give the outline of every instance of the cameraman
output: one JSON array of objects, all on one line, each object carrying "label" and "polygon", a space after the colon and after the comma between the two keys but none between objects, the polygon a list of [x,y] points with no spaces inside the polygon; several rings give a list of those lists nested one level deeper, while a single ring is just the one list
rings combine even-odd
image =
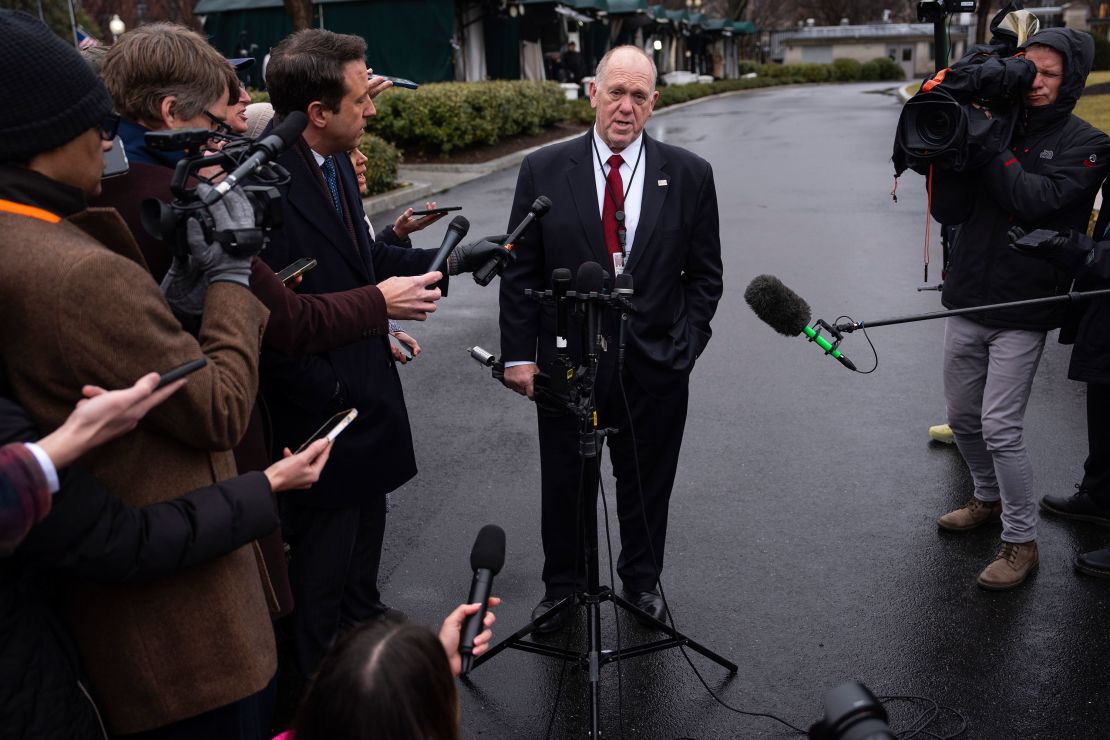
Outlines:
[{"label": "cameraman", "polygon": [[[1036,68],[1036,76],[1025,98],[1009,149],[975,172],[935,174],[933,216],[942,224],[960,224],[943,293],[943,304],[952,309],[1048,296],[1067,290],[1067,275],[1053,267],[1023,257],[1008,248],[1007,230],[1014,225],[1085,230],[1096,191],[1110,164],[1110,139],[1072,114],[1094,59],[1094,43],[1089,34],[1055,27],[1036,34],[1023,47],[1026,61]],[[974,482],[974,497],[965,505],[938,518],[940,528],[963,532],[1002,518],[1002,543],[995,560],[981,572],[976,582],[985,589],[1004,590],[1019,586],[1039,564],[1032,470],[1023,437],[1024,412],[1048,331],[1061,325],[1060,309],[1037,306],[948,318],[945,331],[944,378],[949,421]]]}]

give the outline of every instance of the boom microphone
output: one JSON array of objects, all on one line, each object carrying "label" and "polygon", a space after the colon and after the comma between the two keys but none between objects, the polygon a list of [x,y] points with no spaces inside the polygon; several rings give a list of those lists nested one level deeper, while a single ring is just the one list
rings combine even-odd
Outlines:
[{"label": "boom microphone", "polygon": [[433,272],[442,270],[450,254],[466,235],[470,227],[469,220],[460,215],[455,217],[448,226],[440,246],[427,272]]},{"label": "boom microphone", "polygon": [[772,275],[760,275],[753,279],[745,291],[744,298],[755,314],[777,332],[786,336],[793,336],[804,334],[848,369],[855,371],[856,367],[851,361],[808,325],[811,318],[811,309],[807,302]]},{"label": "boom microphone", "polygon": [[[551,201],[545,196],[540,195],[536,198],[527,214],[508,237],[503,245],[507,251],[511,252],[515,241],[534,220],[542,218],[551,208]],[[500,272],[505,259],[504,254],[493,257],[484,265],[473,273],[473,279],[479,285],[484,286],[488,285],[492,278]]]},{"label": "boom microphone", "polygon": [[492,587],[493,577],[503,568],[505,557],[505,531],[497,525],[489,524],[480,530],[473,546],[470,558],[471,567],[474,572],[467,603],[472,604],[477,603],[481,605],[479,611],[467,617],[462,627],[459,648],[461,659],[461,674],[466,675],[472,666],[475,637],[481,632]]},{"label": "boom microphone", "polygon": [[307,117],[304,112],[294,111],[272,130],[271,134],[255,142],[251,148],[248,158],[213,188],[203,199],[205,205],[210,206],[219,200],[238,184],[241,179],[248,176],[261,166],[273,160],[297,140],[307,125]]}]

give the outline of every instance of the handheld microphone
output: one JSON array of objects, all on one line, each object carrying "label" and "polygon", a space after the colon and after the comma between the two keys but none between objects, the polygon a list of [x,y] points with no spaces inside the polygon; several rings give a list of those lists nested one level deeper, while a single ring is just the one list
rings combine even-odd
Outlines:
[{"label": "handheld microphone", "polygon": [[427,272],[439,271],[443,269],[450,254],[466,235],[470,227],[468,219],[461,215],[455,217],[448,226],[440,246]]},{"label": "handheld microphone", "polygon": [[462,662],[460,671],[464,676],[471,669],[473,660],[474,641],[482,628],[492,587],[493,577],[503,568],[505,557],[505,531],[497,525],[488,524],[484,526],[479,532],[472,549],[470,559],[471,568],[474,572],[468,598],[467,604],[479,603],[481,607],[478,612],[467,617],[462,627],[459,648]]},{"label": "handheld microphone", "polygon": [[308,123],[306,113],[299,111],[294,111],[272,130],[271,134],[256,142],[251,148],[248,158],[213,188],[203,199],[205,205],[210,206],[219,200],[238,184],[241,179],[248,176],[260,167],[275,159],[299,138]]},{"label": "handheld microphone", "polygon": [[760,275],[753,279],[745,291],[744,298],[755,314],[777,332],[786,336],[793,336],[804,334],[848,369],[856,371],[855,365],[828,341],[809,326],[811,310],[807,302],[772,275]]},{"label": "handheld microphone", "polygon": [[[512,251],[514,243],[524,231],[534,220],[542,218],[551,208],[551,201],[545,196],[540,195],[536,198],[531,207],[529,212],[508,237],[503,245],[507,251]],[[487,263],[473,273],[473,279],[478,285],[485,286],[500,272],[504,263],[504,256],[497,256],[491,258]]]}]

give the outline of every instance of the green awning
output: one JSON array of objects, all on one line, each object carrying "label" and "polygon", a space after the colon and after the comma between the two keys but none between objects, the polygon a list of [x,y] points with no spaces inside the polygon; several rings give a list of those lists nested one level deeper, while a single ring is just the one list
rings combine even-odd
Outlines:
[{"label": "green awning", "polygon": [[230,11],[251,10],[269,8],[283,8],[283,0],[198,0],[193,9],[193,14],[200,15]]},{"label": "green awning", "polygon": [[610,15],[624,14],[649,13],[649,7],[646,0],[608,0],[608,11]]},{"label": "green awning", "polygon": [[727,28],[731,33],[731,22],[721,18],[707,18],[703,24],[704,30],[713,31],[724,31],[727,23]]},{"label": "green awning", "polygon": [[703,26],[707,18],[703,13],[698,12],[690,13],[688,20],[691,26]]},{"label": "green awning", "polygon": [[657,23],[671,23],[666,8],[662,5],[649,6],[649,13],[654,16]]},{"label": "green awning", "polygon": [[677,24],[680,23],[689,23],[689,13],[684,8],[679,10],[664,10],[668,19]]},{"label": "green awning", "polygon": [[609,6],[607,0],[572,0],[566,4],[572,5],[575,9],[583,12],[604,13],[609,12]]},{"label": "green awning", "polygon": [[743,34],[752,34],[756,33],[756,29],[753,23],[749,21],[736,21],[732,21],[732,29],[734,33]]}]

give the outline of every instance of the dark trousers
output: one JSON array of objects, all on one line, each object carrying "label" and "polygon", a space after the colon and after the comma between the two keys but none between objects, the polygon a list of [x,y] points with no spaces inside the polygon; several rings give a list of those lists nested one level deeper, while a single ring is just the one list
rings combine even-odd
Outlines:
[{"label": "dark trousers", "polygon": [[1110,385],[1103,384],[1087,383],[1087,419],[1089,454],[1084,464],[1084,475],[1081,487],[1089,491],[1092,498],[1105,506],[1110,507]]},{"label": "dark trousers", "polygon": [[297,669],[303,677],[312,677],[324,656],[340,633],[376,615],[380,609],[380,594],[376,585],[386,518],[386,500],[384,495],[371,495],[362,505],[352,508],[322,509],[296,505],[283,506],[283,527],[292,548],[289,572],[294,601],[293,626]]},{"label": "dark trousers", "polygon": [[[676,473],[688,405],[688,378],[682,377],[671,394],[663,398],[649,396],[625,372],[625,385],[629,406],[626,410],[615,378],[597,388],[598,426],[618,428],[619,433],[607,439],[617,486],[616,495],[621,547],[616,569],[626,590],[643,592],[654,587],[663,564],[670,495]],[[542,497],[541,529],[545,559],[543,574],[546,598],[560,598],[586,586],[578,491],[581,463],[578,455],[579,425],[573,415],[546,416],[541,412],[538,420],[541,457]],[[643,487],[643,510],[638,488],[632,439],[634,429],[640,469],[639,479]],[[585,506],[594,505],[593,492],[588,490]]]},{"label": "dark trousers", "polygon": [[116,736],[122,740],[194,740],[198,738],[218,738],[230,740],[264,740],[270,737],[270,722],[274,707],[275,680],[271,680],[267,687],[255,694],[235,702],[171,724],[139,733]]}]

